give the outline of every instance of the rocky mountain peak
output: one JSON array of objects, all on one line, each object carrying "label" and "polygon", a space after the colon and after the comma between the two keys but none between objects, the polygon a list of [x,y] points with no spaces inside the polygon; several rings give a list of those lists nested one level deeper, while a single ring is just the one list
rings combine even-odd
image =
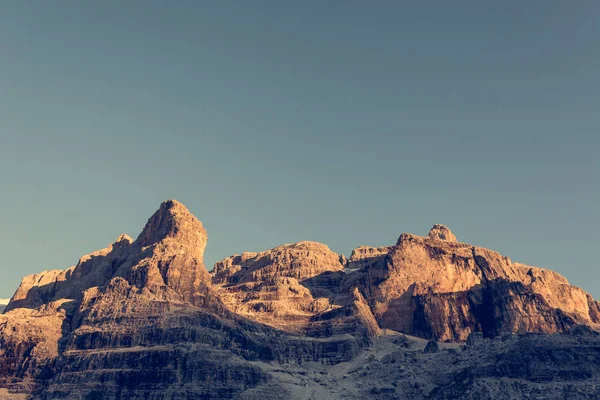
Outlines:
[{"label": "rocky mountain peak", "polygon": [[117,238],[111,245],[109,249],[110,250],[125,249],[131,245],[134,241],[129,235],[125,234],[120,234]]},{"label": "rocky mountain peak", "polygon": [[331,250],[327,245],[312,241],[303,241],[290,244],[284,244],[269,250],[257,253],[244,252],[241,256],[235,255],[216,263],[213,272],[213,283],[228,284],[255,281],[271,281],[281,278],[293,278],[301,280],[314,277],[325,272],[331,272],[340,271],[344,268],[340,256]]},{"label": "rocky mountain peak", "polygon": [[456,238],[449,228],[441,224],[435,224],[429,232],[428,237],[429,239],[450,242],[457,242]]},{"label": "rocky mountain peak", "polygon": [[136,240],[140,246],[144,247],[152,245],[162,241],[168,238],[176,238],[181,242],[192,242],[200,247],[203,254],[207,239],[207,234],[201,222],[181,203],[176,200],[167,200],[161,204],[158,210],[153,214]]},{"label": "rocky mountain peak", "polygon": [[122,234],[118,236],[114,243],[114,244],[127,243],[132,243],[133,241],[133,240],[129,235],[125,234]]},{"label": "rocky mountain peak", "polygon": [[150,218],[142,231],[132,246],[133,250],[127,261],[122,264],[117,272],[117,276],[124,277],[135,286],[147,288],[155,293],[163,293],[165,288],[171,289],[174,293],[165,292],[167,297],[172,298],[176,292],[180,299],[197,304],[205,303],[203,299],[207,293],[207,288],[210,284],[210,277],[204,265],[203,257],[208,238],[207,233],[202,224],[183,204],[175,200],[167,200],[161,204],[159,208]]}]

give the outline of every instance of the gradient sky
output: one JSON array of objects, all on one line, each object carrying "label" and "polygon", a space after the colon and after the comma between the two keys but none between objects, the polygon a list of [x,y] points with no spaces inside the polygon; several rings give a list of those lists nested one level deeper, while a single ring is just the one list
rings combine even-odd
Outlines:
[{"label": "gradient sky", "polygon": [[10,297],[24,275],[48,269],[63,269],[75,264],[80,256],[110,244],[121,232],[136,236],[162,201],[173,197],[183,202],[204,224],[209,234],[206,265],[241,251],[257,251],[301,240],[317,240],[346,255],[359,245],[390,245],[403,231],[424,235],[435,222],[448,225],[460,240],[500,251],[517,261],[552,269],[600,298],[600,196],[600,1],[430,1],[426,2],[368,1],[318,1],[51,1],[0,1],[0,297]]}]

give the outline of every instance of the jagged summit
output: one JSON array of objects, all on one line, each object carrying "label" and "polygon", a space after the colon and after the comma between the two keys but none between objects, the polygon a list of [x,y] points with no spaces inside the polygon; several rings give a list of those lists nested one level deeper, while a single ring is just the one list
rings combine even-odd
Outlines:
[{"label": "jagged summit", "polygon": [[128,235],[126,234],[122,234],[117,237],[117,239],[109,246],[108,251],[115,251],[119,249],[124,249],[130,246],[134,243],[134,239]]},{"label": "jagged summit", "polygon": [[133,238],[126,234],[122,234],[118,236],[114,243],[115,244],[121,243],[124,242],[131,243],[133,242]]},{"label": "jagged summit", "polygon": [[202,247],[206,247],[207,238],[207,234],[202,224],[183,204],[176,200],[167,200],[161,204],[158,210],[153,214],[136,240],[142,247],[149,246],[169,237],[177,237],[182,240],[187,241],[194,241]]},{"label": "jagged summit", "polygon": [[434,224],[430,230],[427,236],[423,237],[424,236],[417,235],[410,233],[402,233],[397,240],[396,245],[399,245],[406,241],[417,240],[423,240],[452,243],[459,243],[457,239],[450,229],[444,225],[440,224]]},{"label": "jagged summit", "polygon": [[272,280],[284,277],[289,277],[299,279],[306,279],[328,271],[340,271],[344,267],[340,260],[340,256],[324,244],[312,241],[302,241],[291,244],[284,244],[269,250],[257,253],[246,252],[241,255],[234,255],[216,263],[212,272],[213,282],[224,283],[238,283],[257,280]]},{"label": "jagged summit", "polygon": [[456,238],[449,228],[441,224],[435,224],[431,229],[428,234],[428,238],[433,240],[437,240],[449,242],[457,242]]},{"label": "jagged summit", "polygon": [[134,249],[137,253],[121,266],[117,272],[117,276],[125,277],[131,283],[138,287],[147,287],[156,292],[161,291],[165,286],[181,296],[183,300],[199,304],[207,289],[210,284],[210,278],[204,264],[203,257],[208,238],[207,233],[202,224],[183,204],[176,200],[167,200],[161,204],[159,208],[150,218],[133,245]]},{"label": "jagged summit", "polygon": [[79,300],[87,289],[105,286],[114,278],[121,277],[138,288],[146,288],[167,298],[181,300],[198,304],[203,303],[207,288],[210,284],[210,278],[203,262],[203,256],[207,241],[207,234],[200,221],[182,204],[175,200],[169,200],[162,203],[159,208],[150,218],[136,240],[125,234],[119,235],[114,243],[103,249],[82,256],[76,265],[65,270],[46,271],[25,277],[7,307],[8,311],[17,308],[35,308],[65,299]]}]

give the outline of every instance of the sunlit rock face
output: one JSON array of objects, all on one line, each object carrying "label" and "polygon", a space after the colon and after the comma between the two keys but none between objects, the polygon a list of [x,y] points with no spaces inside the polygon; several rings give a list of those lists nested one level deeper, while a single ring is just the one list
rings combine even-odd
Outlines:
[{"label": "sunlit rock face", "polygon": [[457,242],[457,240],[453,233],[446,226],[439,224],[435,224],[429,232],[428,239],[435,240],[450,242]]},{"label": "sunlit rock face", "polygon": [[169,200],[162,204],[157,212],[151,217],[138,238],[134,242],[128,235],[120,235],[115,242],[106,248],[81,257],[77,265],[66,270],[51,270],[25,277],[7,307],[7,311],[17,308],[33,308],[62,299],[79,300],[86,289],[105,285],[114,277],[120,276],[136,287],[146,289],[167,299],[202,303],[211,284],[209,275],[204,265],[203,256],[207,241],[207,234],[200,221],[195,217],[180,203],[174,200]]},{"label": "sunlit rock face", "polygon": [[442,341],[463,341],[472,332],[481,332],[488,338],[507,332],[565,332],[578,323],[593,326],[598,323],[598,305],[583,290],[569,285],[566,279],[551,271],[516,263],[494,251],[459,242],[449,228],[436,223],[426,237],[403,233],[394,246],[356,248],[347,260],[320,243],[306,242],[281,246],[265,252],[236,255],[217,263],[212,273],[214,284],[228,308],[249,318],[291,332],[319,334],[314,323],[323,320],[323,316],[352,303],[352,293],[359,293],[369,311],[370,331],[385,328]]},{"label": "sunlit rock face", "polygon": [[134,286],[147,288],[155,293],[160,293],[168,299],[175,299],[199,305],[205,305],[211,284],[209,274],[205,267],[203,258],[208,238],[206,231],[200,221],[182,204],[174,200],[170,200],[161,204],[160,208],[150,219],[134,243],[130,258],[118,268],[116,275],[126,278]]},{"label": "sunlit rock face", "polygon": [[[571,358],[581,354],[574,346],[573,331],[584,334],[591,348],[600,347],[593,332],[600,322],[600,304],[582,290],[568,284],[567,280],[554,272],[516,263],[496,252],[459,242],[447,227],[436,224],[426,237],[403,233],[394,246],[357,247],[348,259],[321,243],[304,241],[259,252],[247,252],[221,260],[209,274],[203,260],[208,237],[202,223],[181,203],[171,200],[162,203],[135,240],[124,234],[106,248],[82,257],[76,265],[65,270],[51,270],[25,277],[0,318],[0,389],[44,399],[69,398],[262,398],[294,397],[297,389],[317,382],[306,378],[308,366],[320,365],[318,386],[313,387],[315,397],[334,398],[344,390],[348,398],[365,398],[360,389],[340,384],[345,377],[328,378],[322,373],[326,365],[348,363],[331,371],[358,370],[352,363],[374,367],[373,352],[391,352],[386,359],[428,364],[431,357],[445,357],[444,347],[433,342],[427,348],[411,348],[406,340],[390,339],[400,332],[439,342],[469,341],[478,358],[487,359],[479,343],[513,333],[543,333],[568,332],[569,338],[556,341]],[[396,390],[379,383],[371,394],[391,393]],[[465,354],[456,359],[467,366],[474,360]],[[439,366],[456,365],[445,358],[439,360]],[[501,346],[494,351],[511,362]],[[371,372],[362,371],[359,379],[371,379]],[[420,398],[406,387],[409,398]],[[517,339],[512,348],[518,348],[524,339]],[[548,368],[563,371],[550,361]],[[414,384],[427,386],[417,378]]]},{"label": "sunlit rock face", "polygon": [[333,252],[325,245],[319,243],[306,241],[281,246],[259,253],[246,253],[230,257],[217,263],[212,273],[213,283],[217,289],[220,298],[231,311],[262,323],[293,333],[320,337],[343,333],[354,333],[359,329],[375,334],[378,328],[363,297],[358,293],[340,293],[340,284],[345,275],[343,257]]},{"label": "sunlit rock face", "polygon": [[367,250],[360,248],[350,257],[349,265],[361,267],[346,285],[357,285],[364,294],[381,328],[388,328],[419,336],[443,341],[452,340],[465,340],[470,332],[481,332],[490,338],[505,332],[565,332],[578,323],[597,327],[599,321],[597,303],[581,289],[569,285],[565,278],[551,271],[516,263],[494,251],[458,242],[449,229],[441,225],[435,225],[426,238],[410,234],[402,234],[394,246]]}]

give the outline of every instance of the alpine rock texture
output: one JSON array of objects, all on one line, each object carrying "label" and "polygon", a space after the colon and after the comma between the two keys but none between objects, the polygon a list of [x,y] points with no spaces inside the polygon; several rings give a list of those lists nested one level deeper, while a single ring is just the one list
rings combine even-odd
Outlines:
[{"label": "alpine rock texture", "polygon": [[459,242],[447,227],[436,224],[426,237],[402,233],[394,246],[356,248],[348,259],[319,243],[307,241],[279,246],[268,251],[243,253],[222,260],[209,272],[202,261],[208,236],[201,222],[176,200],[164,201],[135,240],[124,234],[106,248],[82,257],[76,265],[65,270],[47,271],[25,277],[0,317],[0,399],[277,399],[347,399],[372,398],[391,399],[600,398],[600,303],[555,272],[517,263],[493,251]]}]

